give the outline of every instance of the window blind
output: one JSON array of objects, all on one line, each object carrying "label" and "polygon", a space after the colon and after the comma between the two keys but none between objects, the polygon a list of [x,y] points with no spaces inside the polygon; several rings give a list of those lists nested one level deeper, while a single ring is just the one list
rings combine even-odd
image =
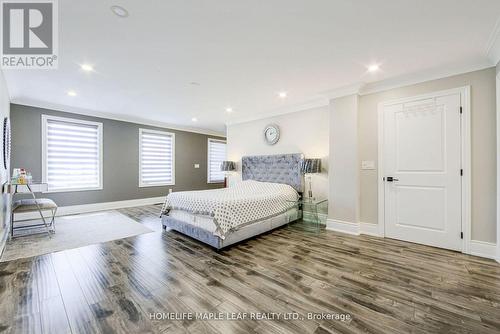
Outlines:
[{"label": "window blind", "polygon": [[226,142],[219,140],[209,139],[208,144],[208,182],[211,183],[224,182],[224,172],[221,171],[221,165],[224,160],[226,160]]},{"label": "window blind", "polygon": [[174,134],[170,133],[144,129],[140,129],[140,178],[139,183],[140,187],[167,185],[174,185]]},{"label": "window blind", "polygon": [[102,163],[101,155],[102,143],[102,123],[90,122],[73,119],[55,117],[43,115],[43,143],[44,147],[43,160],[43,181],[47,183],[49,191],[66,191],[102,189],[102,177],[101,173]]}]

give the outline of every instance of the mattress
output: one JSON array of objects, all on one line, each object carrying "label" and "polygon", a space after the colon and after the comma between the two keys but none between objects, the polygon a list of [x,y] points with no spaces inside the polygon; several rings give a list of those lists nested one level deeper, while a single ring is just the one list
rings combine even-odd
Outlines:
[{"label": "mattress", "polygon": [[199,191],[174,192],[168,195],[162,210],[162,215],[176,214],[179,218],[186,213],[193,214],[189,217],[185,216],[182,220],[191,219],[193,223],[208,227],[206,218],[210,218],[214,227],[213,234],[223,238],[231,231],[248,224],[282,214],[294,207],[299,195],[294,188],[286,184],[263,182],[247,180],[238,183],[229,188]]}]

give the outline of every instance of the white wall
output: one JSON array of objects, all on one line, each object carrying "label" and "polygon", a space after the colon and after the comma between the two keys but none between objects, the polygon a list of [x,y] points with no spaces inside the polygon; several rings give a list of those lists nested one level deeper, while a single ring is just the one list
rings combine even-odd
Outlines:
[{"label": "white wall", "polygon": [[497,116],[496,123],[496,127],[497,145],[496,149],[497,163],[497,198],[496,196],[497,213],[497,261],[500,262],[500,61],[496,67],[496,118]]},{"label": "white wall", "polygon": [[[477,71],[380,92],[361,96],[359,100],[359,148],[360,160],[374,160],[377,164],[378,154],[377,143],[378,139],[377,118],[378,106],[380,102],[471,85],[471,133],[472,141],[471,145],[472,175],[472,240],[476,240],[495,243],[496,239],[496,154],[496,95],[495,68],[489,68],[484,70]],[[360,187],[361,191],[360,210],[360,221],[365,223],[378,224],[378,185],[377,170],[365,170],[360,172]]]},{"label": "white wall", "polygon": [[332,100],[330,104],[330,154],[329,175],[330,179],[329,200],[329,218],[339,222],[359,222],[359,197],[358,144],[358,95],[352,95]]},{"label": "white wall", "polygon": [[[264,155],[294,153],[303,153],[306,158],[321,158],[324,172],[313,176],[313,190],[315,197],[328,198],[328,165],[329,143],[329,111],[327,106],[288,114],[239,124],[229,125],[227,129],[227,145],[228,159],[237,162],[238,173],[230,177],[230,184],[241,179],[241,157],[248,155]],[[280,127],[281,139],[274,145],[268,145],[264,140],[263,129],[270,123],[275,123]]]},{"label": "white wall", "polygon": [[[476,240],[494,243],[500,238],[500,231],[497,231],[497,195],[496,94],[496,68],[487,69],[388,90],[383,92],[358,96],[356,107],[350,96],[331,101],[331,108],[326,107],[235,125],[228,126],[228,158],[241,163],[242,155],[256,155],[303,152],[307,157],[323,157],[325,171],[330,170],[330,174],[324,173],[314,179],[313,189],[318,194],[329,197],[329,218],[333,220],[341,220],[354,223],[365,223],[375,229],[378,222],[378,193],[377,170],[361,170],[359,161],[366,160],[374,161],[377,169],[378,149],[377,145],[378,137],[377,107],[379,102],[471,85],[472,187],[472,240]],[[275,146],[268,146],[263,140],[263,129],[269,123],[277,123],[282,128],[282,138]],[[345,111],[336,114],[336,109]],[[357,113],[351,110],[357,108]]]},{"label": "white wall", "polygon": [[[8,232],[8,226],[10,223],[10,200],[9,195],[2,193],[0,197],[0,253],[2,252]],[[4,78],[3,74],[0,70],[0,123],[3,129],[3,124],[4,117],[10,117],[10,101],[8,92],[6,84]],[[9,171],[5,170],[1,165],[0,167],[0,188],[8,181]],[[2,128],[0,139],[0,152],[3,156],[3,144],[1,144],[3,141],[3,130]],[[0,161],[4,161],[1,158]]]},{"label": "white wall", "polygon": [[[2,130],[3,135],[3,122],[4,118],[10,116],[10,101],[8,92],[5,80],[2,72],[0,70],[0,118]],[[0,167],[0,184],[3,184],[8,181],[8,171]],[[3,154],[3,143],[0,148],[0,154]],[[3,136],[4,135],[0,136],[1,141],[3,141]],[[4,161],[1,158],[0,161]]]}]

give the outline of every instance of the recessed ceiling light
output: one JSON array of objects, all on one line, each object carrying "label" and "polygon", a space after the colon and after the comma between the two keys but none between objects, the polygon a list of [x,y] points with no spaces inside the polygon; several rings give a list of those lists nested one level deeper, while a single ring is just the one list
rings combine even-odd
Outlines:
[{"label": "recessed ceiling light", "polygon": [[286,98],[287,96],[287,92],[283,91],[281,92],[279,92],[278,95],[280,98]]},{"label": "recessed ceiling light", "polygon": [[197,122],[197,118],[194,117],[190,120],[193,122]]},{"label": "recessed ceiling light", "polygon": [[123,18],[125,18],[129,16],[129,12],[123,7],[116,5],[110,7],[112,12],[117,16]]},{"label": "recessed ceiling light", "polygon": [[368,71],[372,73],[377,72],[380,68],[381,67],[377,64],[373,64],[369,66],[368,67]]},{"label": "recessed ceiling light", "polygon": [[232,113],[233,111],[234,110],[230,107],[228,107],[225,109],[227,113]]},{"label": "recessed ceiling light", "polygon": [[82,64],[81,67],[82,70],[88,72],[92,72],[94,69],[92,65],[86,64]]},{"label": "recessed ceiling light", "polygon": [[77,93],[73,90],[69,90],[67,93],[67,95],[72,97],[77,96]]}]

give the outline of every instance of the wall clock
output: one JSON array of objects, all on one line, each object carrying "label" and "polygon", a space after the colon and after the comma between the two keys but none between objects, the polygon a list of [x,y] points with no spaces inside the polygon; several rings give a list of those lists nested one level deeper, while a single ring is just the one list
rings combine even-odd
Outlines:
[{"label": "wall clock", "polygon": [[10,119],[7,117],[4,118],[3,131],[3,167],[5,170],[9,170],[10,166],[11,141],[11,134]]},{"label": "wall clock", "polygon": [[280,132],[279,127],[275,124],[270,124],[264,128],[264,137],[267,144],[272,145],[276,144],[279,140],[280,136]]}]

